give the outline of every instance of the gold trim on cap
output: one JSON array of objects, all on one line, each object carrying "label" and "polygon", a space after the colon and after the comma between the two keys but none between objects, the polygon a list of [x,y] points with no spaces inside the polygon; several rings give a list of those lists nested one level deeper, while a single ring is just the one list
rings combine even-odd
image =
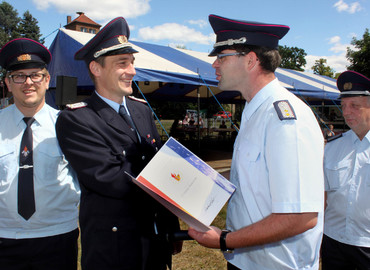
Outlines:
[{"label": "gold trim on cap", "polygon": [[17,58],[17,59],[19,62],[26,61],[30,61],[31,59],[31,55],[29,54],[22,54],[24,55],[19,55]]}]

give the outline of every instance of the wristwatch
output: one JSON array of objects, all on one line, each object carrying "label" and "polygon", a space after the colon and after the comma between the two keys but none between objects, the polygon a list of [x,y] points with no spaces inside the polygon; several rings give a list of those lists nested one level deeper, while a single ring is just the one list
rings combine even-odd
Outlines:
[{"label": "wristwatch", "polygon": [[220,248],[222,252],[231,253],[235,250],[232,248],[227,248],[226,243],[226,235],[232,231],[229,230],[222,230],[220,237]]}]

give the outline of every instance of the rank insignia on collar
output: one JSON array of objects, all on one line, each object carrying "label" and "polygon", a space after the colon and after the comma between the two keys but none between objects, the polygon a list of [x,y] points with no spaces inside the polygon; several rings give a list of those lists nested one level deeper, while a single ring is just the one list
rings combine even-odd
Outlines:
[{"label": "rank insignia on collar", "polygon": [[273,103],[276,111],[280,120],[295,120],[297,119],[294,111],[288,100],[281,100]]}]

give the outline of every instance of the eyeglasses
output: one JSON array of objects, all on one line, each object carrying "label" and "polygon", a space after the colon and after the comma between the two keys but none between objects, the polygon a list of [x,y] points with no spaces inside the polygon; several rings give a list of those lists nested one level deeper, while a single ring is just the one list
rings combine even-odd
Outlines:
[{"label": "eyeglasses", "polygon": [[236,53],[231,53],[217,54],[216,57],[217,55],[217,60],[221,62],[223,60],[221,59],[227,56],[232,56],[237,55],[244,56],[247,54],[244,52],[234,52]]},{"label": "eyeglasses", "polygon": [[14,83],[18,84],[22,84],[26,82],[27,78],[30,78],[32,82],[37,83],[41,82],[44,78],[46,75],[42,73],[33,73],[29,75],[22,74],[18,74],[10,75],[7,77],[11,78]]}]

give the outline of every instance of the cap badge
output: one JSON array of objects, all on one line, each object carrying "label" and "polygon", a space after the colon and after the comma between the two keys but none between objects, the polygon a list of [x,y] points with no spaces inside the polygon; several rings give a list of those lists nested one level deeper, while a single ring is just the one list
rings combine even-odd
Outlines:
[{"label": "cap badge", "polygon": [[346,90],[351,90],[352,88],[352,83],[351,82],[347,82],[343,85],[343,89]]},{"label": "cap badge", "polygon": [[126,36],[122,35],[118,36],[118,42],[122,44],[129,42],[128,41]]},{"label": "cap badge", "polygon": [[26,61],[30,61],[31,59],[31,55],[29,54],[23,54],[19,56],[18,55],[17,59],[19,62]]}]

